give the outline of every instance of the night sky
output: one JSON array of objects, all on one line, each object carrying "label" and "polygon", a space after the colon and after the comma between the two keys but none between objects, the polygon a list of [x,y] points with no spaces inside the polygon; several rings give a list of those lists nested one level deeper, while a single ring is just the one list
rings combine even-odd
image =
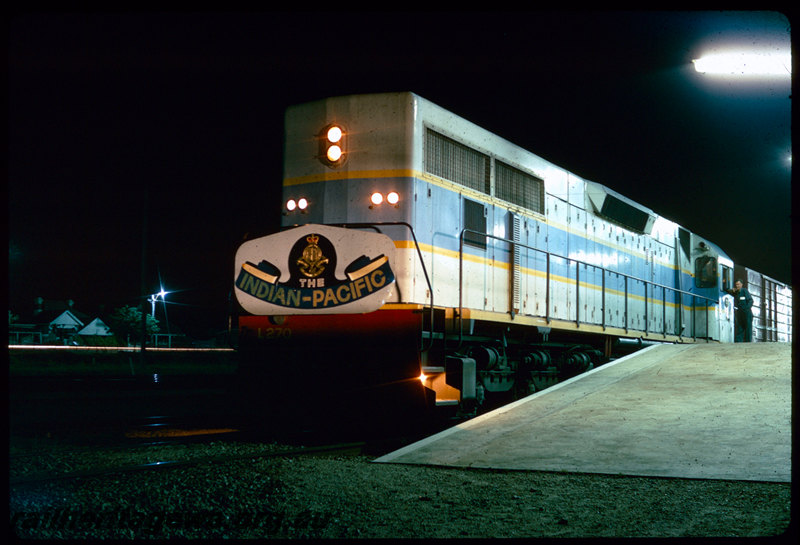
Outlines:
[{"label": "night sky", "polygon": [[600,182],[718,244],[737,261],[783,282],[791,282],[791,90],[788,78],[759,83],[712,80],[695,72],[690,61],[708,48],[731,42],[789,48],[791,22],[781,14],[753,12],[520,12],[449,14],[444,12],[173,14],[20,13],[8,21],[9,73],[9,307],[15,314],[27,315],[37,295],[52,300],[74,299],[76,308],[90,314],[138,302],[142,281],[142,234],[146,232],[146,291],[155,293],[161,281],[167,292],[169,321],[198,337],[225,328],[235,250],[244,238],[269,234],[279,227],[284,109],[289,105],[336,95],[410,90],[589,180]]}]

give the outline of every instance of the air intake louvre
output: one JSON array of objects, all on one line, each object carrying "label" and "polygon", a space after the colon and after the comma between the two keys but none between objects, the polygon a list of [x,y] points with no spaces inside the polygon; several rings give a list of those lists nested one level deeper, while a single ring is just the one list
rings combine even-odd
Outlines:
[{"label": "air intake louvre", "polygon": [[460,184],[487,194],[490,190],[490,164],[489,157],[457,142],[432,130],[428,129],[426,133],[425,146],[425,167],[427,172],[440,177]]},{"label": "air intake louvre", "polygon": [[544,213],[544,182],[540,179],[523,172],[500,162],[496,160],[495,185],[495,193],[498,198],[539,213]]}]

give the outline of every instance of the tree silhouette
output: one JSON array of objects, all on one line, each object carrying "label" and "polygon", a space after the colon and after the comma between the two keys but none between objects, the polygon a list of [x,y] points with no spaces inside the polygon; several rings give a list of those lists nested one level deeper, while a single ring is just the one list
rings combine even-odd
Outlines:
[{"label": "tree silhouette", "polygon": [[[141,342],[142,332],[142,312],[140,308],[129,306],[124,306],[115,309],[109,318],[111,328],[117,338],[120,342],[124,341],[137,343]],[[160,331],[158,320],[154,317],[150,315],[146,315],[146,335],[151,335]]]}]

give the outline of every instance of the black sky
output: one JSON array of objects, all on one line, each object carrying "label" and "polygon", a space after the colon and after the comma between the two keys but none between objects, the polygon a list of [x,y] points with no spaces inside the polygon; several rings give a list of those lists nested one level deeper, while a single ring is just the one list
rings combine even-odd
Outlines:
[{"label": "black sky", "polygon": [[170,296],[169,314],[187,330],[223,328],[235,250],[243,237],[267,234],[278,227],[284,110],[288,105],[341,94],[398,91],[414,92],[590,180],[602,183],[719,244],[736,260],[781,281],[791,282],[791,169],[785,160],[790,151],[790,84],[713,83],[693,71],[690,61],[709,45],[735,38],[750,43],[771,39],[790,41],[790,22],[782,14],[750,12],[519,12],[449,14],[444,12],[173,14],[20,13],[8,23],[9,79],[9,308],[24,316],[35,297],[72,300],[88,313],[135,302],[140,292],[143,220],[146,216],[147,289],[157,291],[159,275],[167,290],[184,290]]}]

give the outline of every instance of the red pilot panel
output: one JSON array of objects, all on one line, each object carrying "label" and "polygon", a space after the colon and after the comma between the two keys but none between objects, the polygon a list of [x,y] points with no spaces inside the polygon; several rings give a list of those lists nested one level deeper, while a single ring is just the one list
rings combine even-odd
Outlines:
[{"label": "red pilot panel", "polygon": [[415,308],[379,310],[365,314],[268,316],[241,316],[239,320],[241,365],[257,375],[275,377],[268,383],[281,385],[269,391],[299,396],[304,400],[322,401],[334,397],[339,401],[351,398],[353,402],[371,399],[381,407],[387,408],[393,399],[405,411],[414,407],[421,408],[431,403],[430,392],[426,393],[420,380],[420,342],[423,314]]},{"label": "red pilot panel", "polygon": [[418,338],[421,332],[422,314],[416,309],[387,309],[364,314],[269,316],[239,316],[239,325],[243,336],[250,337],[265,341],[299,339],[305,340],[338,339],[349,337],[353,342],[366,341],[378,335],[384,341],[400,340],[408,340],[409,336]]}]

